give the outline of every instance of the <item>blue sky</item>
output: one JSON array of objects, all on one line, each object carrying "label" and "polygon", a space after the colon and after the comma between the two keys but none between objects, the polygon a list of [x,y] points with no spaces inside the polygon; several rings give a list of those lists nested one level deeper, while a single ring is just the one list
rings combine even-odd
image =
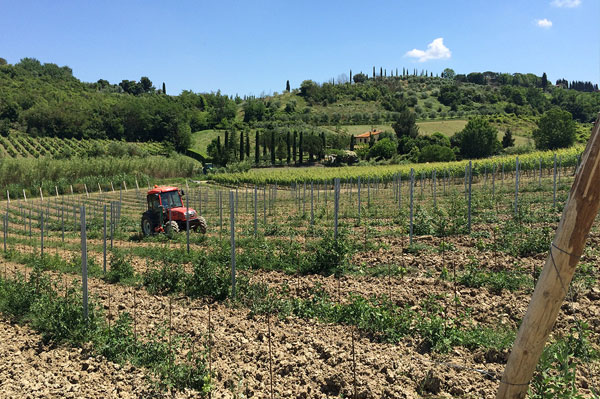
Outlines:
[{"label": "blue sky", "polygon": [[0,56],[12,64],[27,56],[71,67],[75,76],[84,81],[92,82],[102,78],[116,84],[124,79],[135,80],[147,75],[158,88],[164,80],[169,94],[178,94],[185,89],[201,92],[220,91],[227,94],[255,94],[281,92],[288,78],[292,87],[298,87],[303,80],[327,81],[349,71],[371,73],[372,67],[424,69],[438,73],[449,66],[459,73],[481,71],[546,73],[551,81],[561,78],[600,82],[600,0],[539,0],[370,1],[289,1],[283,0],[225,1],[61,1],[0,0]]}]

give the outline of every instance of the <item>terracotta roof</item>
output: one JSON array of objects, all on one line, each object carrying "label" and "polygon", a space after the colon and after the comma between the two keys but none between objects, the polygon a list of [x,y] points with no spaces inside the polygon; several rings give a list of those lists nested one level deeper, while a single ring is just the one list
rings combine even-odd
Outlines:
[{"label": "terracotta roof", "polygon": [[366,132],[355,136],[355,138],[369,138],[370,136],[374,136],[379,134],[383,132],[381,131],[374,131],[370,132]]}]

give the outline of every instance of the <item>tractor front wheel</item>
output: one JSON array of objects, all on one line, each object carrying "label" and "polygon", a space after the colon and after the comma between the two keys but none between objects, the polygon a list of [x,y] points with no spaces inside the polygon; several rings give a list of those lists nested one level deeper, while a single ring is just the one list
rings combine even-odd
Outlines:
[{"label": "tractor front wheel", "polygon": [[199,223],[193,228],[195,232],[200,232],[198,233],[206,234],[207,228],[207,224],[205,219],[201,216],[198,217]]},{"label": "tractor front wheel", "polygon": [[179,233],[179,226],[176,221],[170,221],[165,224],[165,233],[166,231],[167,235],[171,235],[174,233]]}]

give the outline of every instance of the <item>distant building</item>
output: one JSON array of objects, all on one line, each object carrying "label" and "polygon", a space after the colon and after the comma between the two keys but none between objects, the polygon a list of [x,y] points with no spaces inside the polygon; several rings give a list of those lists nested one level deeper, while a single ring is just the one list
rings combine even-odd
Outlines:
[{"label": "distant building", "polygon": [[368,144],[371,138],[372,137],[375,142],[379,140],[379,135],[384,131],[380,131],[374,130],[373,131],[369,131],[358,135],[355,135],[355,143],[358,144]]}]

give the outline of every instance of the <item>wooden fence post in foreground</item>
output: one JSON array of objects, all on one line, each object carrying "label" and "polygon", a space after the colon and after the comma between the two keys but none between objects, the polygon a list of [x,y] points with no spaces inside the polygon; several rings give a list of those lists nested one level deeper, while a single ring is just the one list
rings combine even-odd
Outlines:
[{"label": "wooden fence post in foreground", "polygon": [[549,334],[555,322],[557,315],[566,295],[578,261],[583,252],[586,239],[600,207],[600,137],[600,114],[584,153],[567,201],[544,267],[517,335],[495,399],[504,399],[525,398],[529,384]]}]

